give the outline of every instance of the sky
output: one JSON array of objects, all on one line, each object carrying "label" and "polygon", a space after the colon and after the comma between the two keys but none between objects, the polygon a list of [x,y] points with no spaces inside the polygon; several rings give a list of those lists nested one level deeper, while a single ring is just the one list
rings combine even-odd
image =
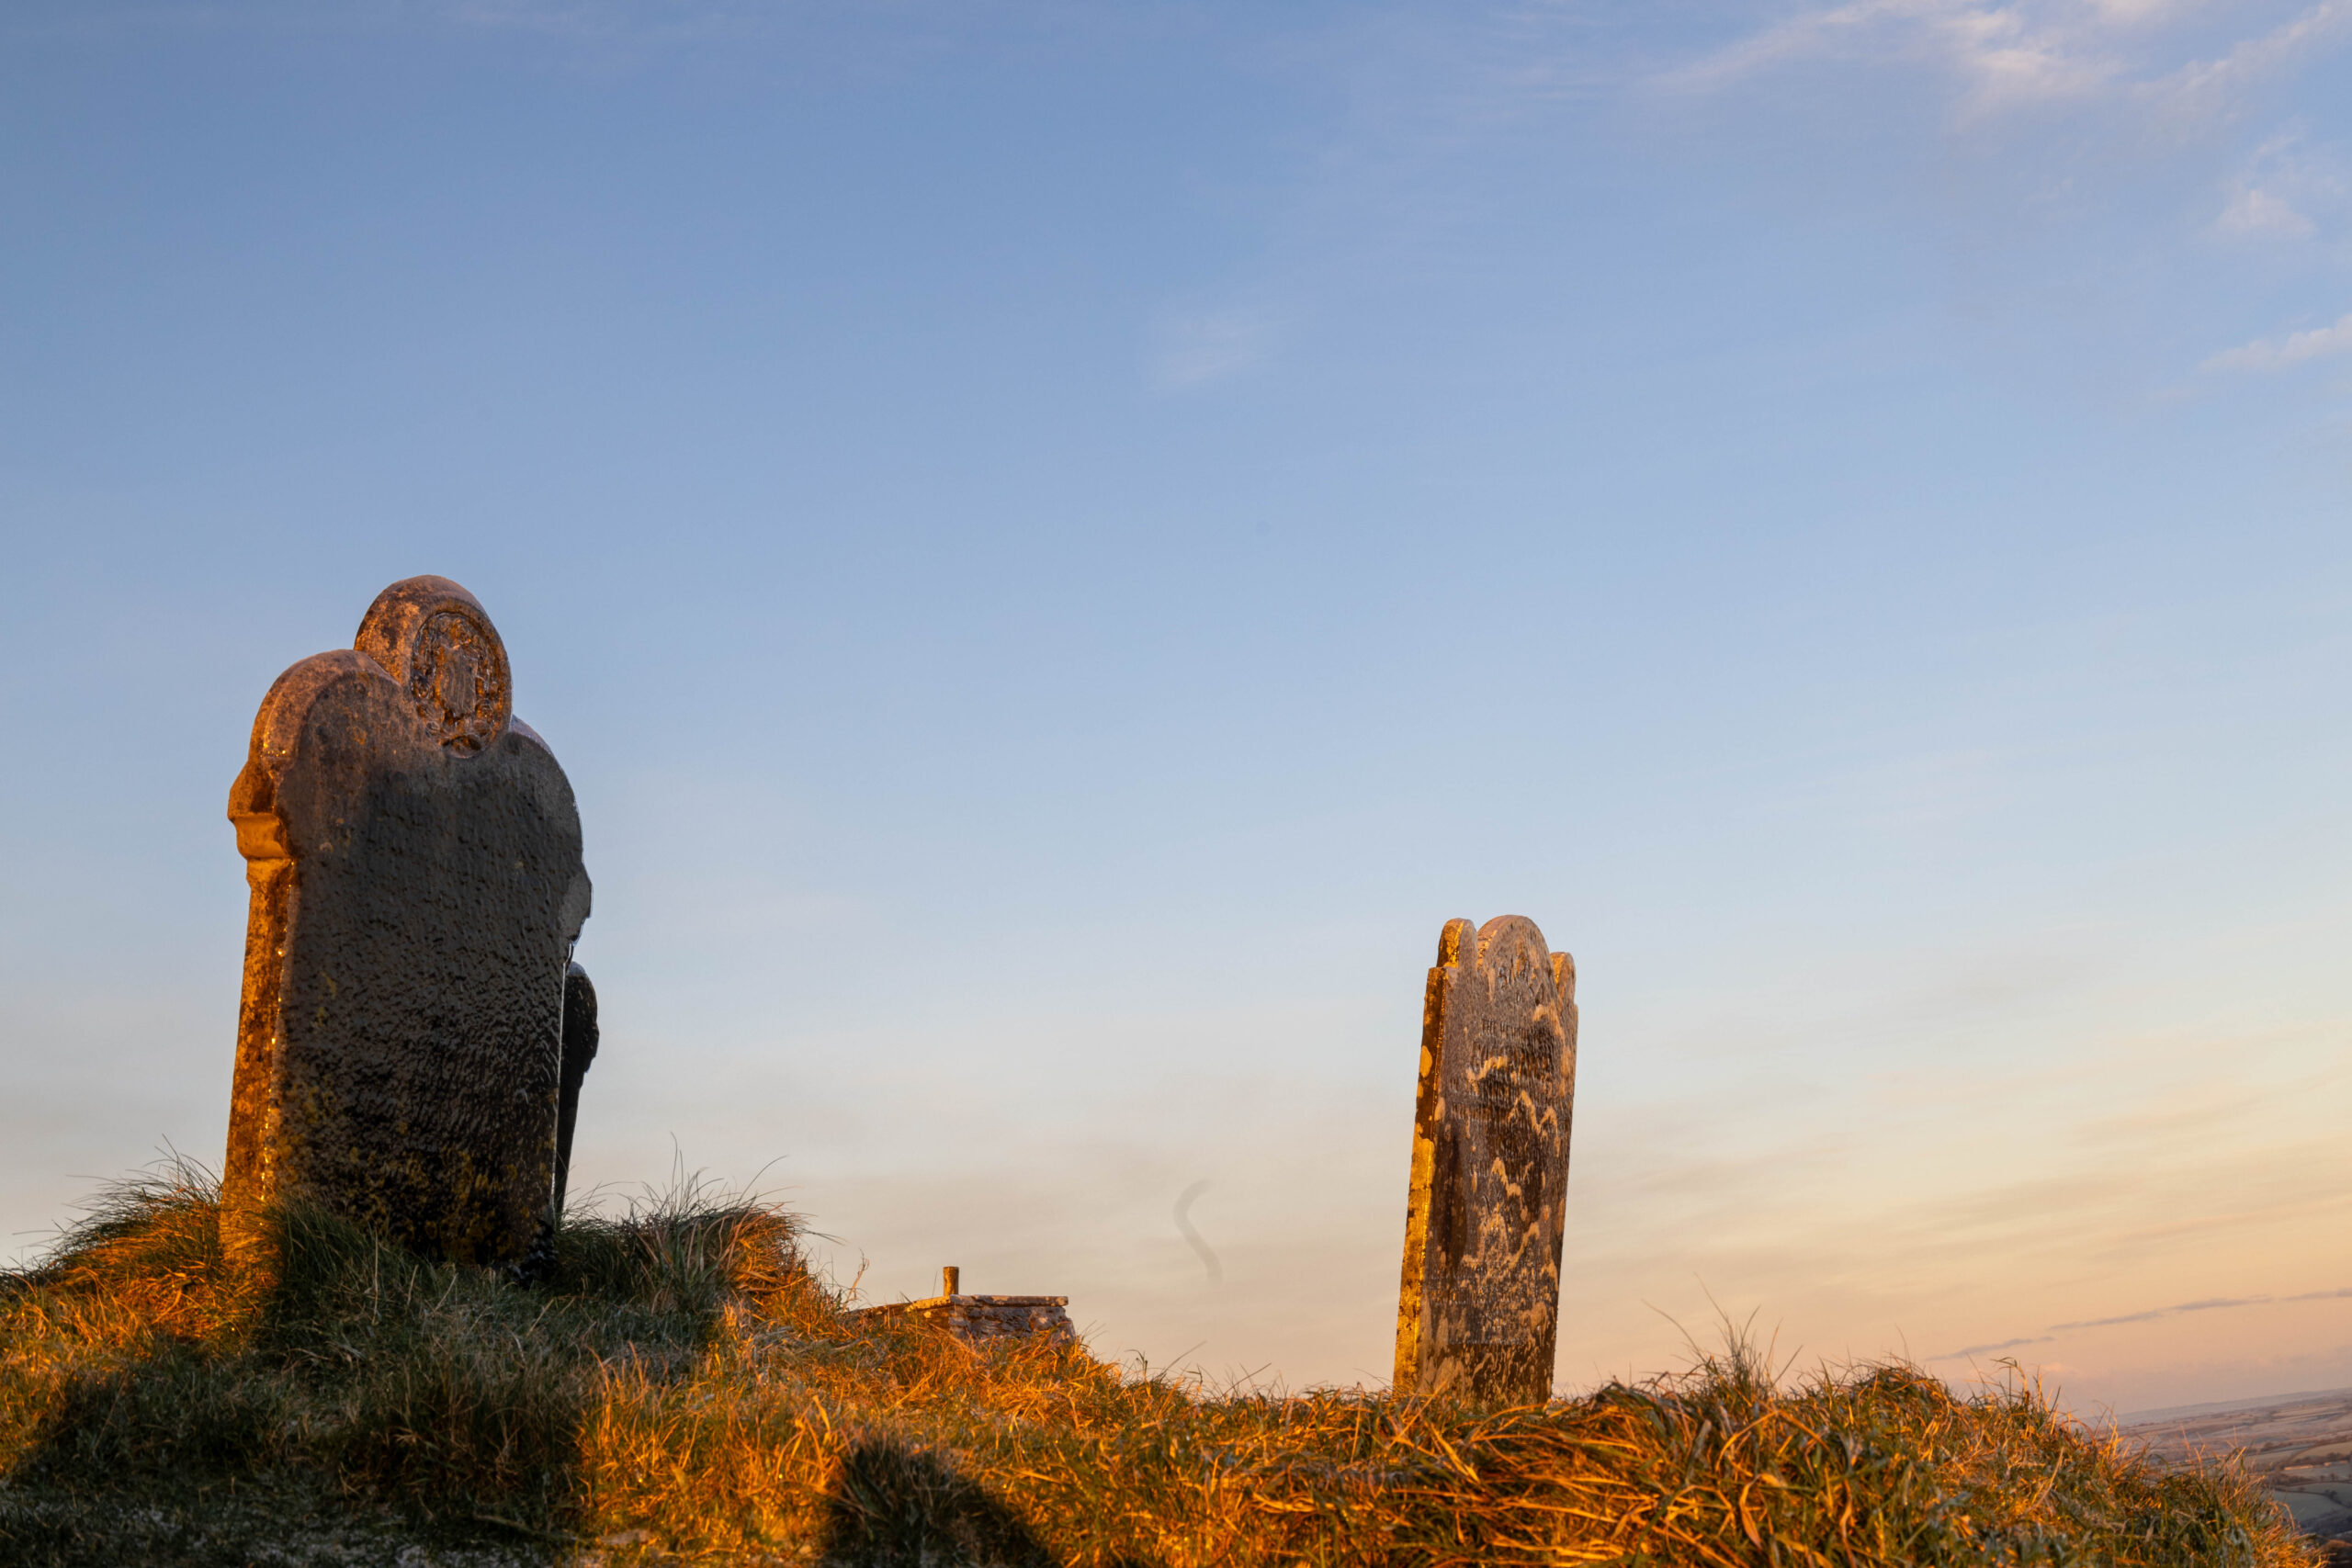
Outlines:
[{"label": "sky", "polygon": [[562,759],[581,805],[596,907],[579,950],[603,1003],[572,1176],[615,1207],[686,1175],[757,1190],[807,1215],[820,1264],[874,1301],[928,1294],[949,1262],[971,1292],[1066,1294],[1098,1355],[1284,1388],[1384,1380],[1390,1367],[1423,982],[1445,920],[1524,914],[1578,962],[1582,1030],[1563,1269],[1559,1387],[1670,1371],[1744,1323],[1792,1370],[1905,1355],[1961,1383],[2018,1369],[2086,1413],[2352,1385],[2352,0],[1871,0],[1636,4],[362,0],[25,1],[0,17],[0,1251],[31,1258],[98,1186],[173,1151],[216,1164],[225,1136],[246,892],[224,806],[259,699],[285,665],[348,641],[381,586],[430,571],[474,591],[511,650],[516,708]]}]

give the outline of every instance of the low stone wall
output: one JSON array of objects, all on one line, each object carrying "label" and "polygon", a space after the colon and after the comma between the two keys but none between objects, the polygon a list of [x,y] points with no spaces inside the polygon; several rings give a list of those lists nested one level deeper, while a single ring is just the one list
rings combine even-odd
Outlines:
[{"label": "low stone wall", "polygon": [[1067,1313],[1067,1297],[956,1294],[859,1309],[849,1314],[855,1318],[876,1319],[910,1317],[942,1326],[959,1339],[977,1345],[994,1339],[1041,1336],[1060,1343],[1076,1344],[1077,1337]]}]

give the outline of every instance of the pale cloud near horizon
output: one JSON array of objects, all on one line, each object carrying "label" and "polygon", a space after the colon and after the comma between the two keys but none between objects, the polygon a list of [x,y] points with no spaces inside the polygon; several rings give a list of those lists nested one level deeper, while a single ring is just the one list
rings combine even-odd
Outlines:
[{"label": "pale cloud near horizon", "polygon": [[2266,372],[2282,370],[2312,360],[2352,351],[2352,312],[2348,312],[2330,325],[2258,340],[2212,355],[2203,363],[2202,369],[2217,372]]}]

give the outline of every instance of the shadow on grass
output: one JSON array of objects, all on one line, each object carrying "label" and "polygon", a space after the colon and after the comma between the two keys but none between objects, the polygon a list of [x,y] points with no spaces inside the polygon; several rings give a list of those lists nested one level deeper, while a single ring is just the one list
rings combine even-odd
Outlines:
[{"label": "shadow on grass", "polygon": [[843,1568],[916,1568],[945,1563],[984,1565],[988,1568],[1060,1568],[1056,1559],[1020,1517],[984,1488],[932,1454],[869,1441],[845,1455],[838,1482],[826,1505],[822,1562]]},{"label": "shadow on grass", "polygon": [[[1017,1514],[987,1489],[931,1453],[881,1442],[865,1442],[843,1458],[840,1477],[826,1502],[821,1562],[831,1568],[1060,1568],[1062,1563]],[[1108,1568],[1154,1568],[1140,1559],[1120,1558]]]},{"label": "shadow on grass", "polygon": [[218,1191],[208,1172],[179,1165],[107,1191],[40,1264],[0,1275],[0,1564],[376,1561],[405,1540],[473,1551],[448,1561],[509,1562],[546,1556],[517,1542],[562,1542],[581,1512],[582,1434],[605,1399],[614,1366],[662,1383],[688,1375],[733,1302],[800,1288],[790,1217],[693,1184],[610,1219],[583,1214],[559,1233],[550,1277],[527,1289],[492,1270],[432,1263],[319,1210],[286,1205],[265,1215],[266,1269],[232,1263],[223,1248]]}]

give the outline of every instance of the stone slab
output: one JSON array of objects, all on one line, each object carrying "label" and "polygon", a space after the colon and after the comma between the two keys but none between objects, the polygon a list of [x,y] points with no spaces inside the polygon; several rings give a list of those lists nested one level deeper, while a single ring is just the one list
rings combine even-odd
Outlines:
[{"label": "stone slab", "polygon": [[1576,1055],[1575,970],[1569,955],[1549,952],[1540,929],[1523,917],[1505,916],[1475,929],[1465,919],[1447,922],[1427,982],[1394,1377],[1399,1392],[1523,1404],[1549,1398],[1556,1339],[1559,1275]]}]

